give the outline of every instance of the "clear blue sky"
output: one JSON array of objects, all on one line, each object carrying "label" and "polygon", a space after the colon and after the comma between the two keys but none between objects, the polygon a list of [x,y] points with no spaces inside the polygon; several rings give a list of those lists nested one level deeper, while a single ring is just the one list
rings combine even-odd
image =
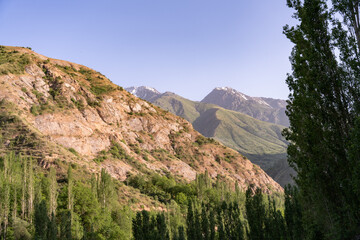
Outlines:
[{"label": "clear blue sky", "polygon": [[115,83],[124,87],[145,85],[154,87],[160,91],[171,91],[193,100],[200,100],[216,86],[229,86],[251,96],[261,96],[286,99],[288,95],[288,89],[285,83],[286,75],[291,69],[288,59],[292,46],[282,33],[282,26],[293,21],[291,17],[292,11],[286,7],[286,0],[112,0],[63,0],[59,1],[47,0],[0,0],[0,45],[31,46],[35,51],[50,57],[66,60],[85,65],[103,73]]}]

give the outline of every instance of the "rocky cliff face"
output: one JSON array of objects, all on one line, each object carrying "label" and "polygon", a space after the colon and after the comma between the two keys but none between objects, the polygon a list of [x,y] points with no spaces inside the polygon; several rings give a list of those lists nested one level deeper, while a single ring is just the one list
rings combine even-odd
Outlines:
[{"label": "rocky cliff face", "polygon": [[286,105],[286,101],[284,100],[268,98],[256,97],[251,97],[237,91],[231,88],[227,87],[217,87],[200,102],[215,104],[222,107],[226,109],[237,111],[243,113],[260,120],[285,126],[289,126],[289,121],[285,113]]},{"label": "rocky cliff face", "polygon": [[[150,172],[173,175],[180,180],[189,181],[195,179],[196,174],[207,170],[213,178],[218,177],[237,183],[244,189],[250,184],[268,191],[282,191],[281,187],[261,169],[234,151],[210,139],[205,138],[193,129],[187,121],[150,104],[134,96],[112,83],[100,73],[81,65],[55,59],[51,59],[23,48],[11,47],[1,47],[1,54],[3,58],[0,67],[0,99],[2,106],[2,115],[12,115],[29,134],[23,136],[35,136],[39,144],[19,148],[12,144],[21,135],[16,131],[10,133],[4,128],[0,130],[3,138],[2,151],[13,150],[36,155],[42,164],[51,164],[57,160],[75,162],[92,172],[96,172],[105,167],[113,177],[122,180],[133,174],[146,174]],[[15,61],[6,62],[9,56]]]}]

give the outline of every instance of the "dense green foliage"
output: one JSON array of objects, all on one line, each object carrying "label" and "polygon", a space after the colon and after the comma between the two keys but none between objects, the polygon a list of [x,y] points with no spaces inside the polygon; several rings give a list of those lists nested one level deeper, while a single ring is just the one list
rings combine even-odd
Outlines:
[{"label": "dense green foliage", "polygon": [[286,220],[292,222],[293,226],[290,232],[292,239],[358,239],[360,232],[360,204],[359,171],[360,167],[359,130],[359,94],[360,64],[359,53],[360,47],[359,0],[334,0],[330,1],[318,0],[288,0],[288,6],[295,10],[294,16],[300,23],[294,27],[285,26],[284,32],[294,45],[291,57],[293,72],[287,79],[287,83],[291,92],[287,111],[290,121],[290,128],[284,132],[287,139],[291,143],[288,149],[289,161],[297,171],[298,175],[296,179],[299,190],[292,189],[288,191],[294,196],[286,199]]},{"label": "dense green foliage", "polygon": [[[56,168],[52,168],[45,172],[39,168],[32,158],[16,155],[12,152],[0,158],[0,233],[2,239],[180,239],[246,239],[251,234],[253,226],[261,230],[264,236],[268,228],[262,223],[271,222],[284,232],[284,218],[279,210],[283,205],[279,196],[275,195],[268,199],[258,189],[254,197],[250,187],[246,194],[236,186],[235,190],[227,183],[219,178],[214,182],[207,173],[198,175],[195,181],[188,183],[180,183],[170,176],[151,175],[147,176],[131,176],[125,183],[139,190],[145,194],[165,204],[167,211],[155,212],[140,211],[136,214],[126,206],[120,205],[116,197],[119,183],[113,179],[103,168],[99,175],[93,175],[91,179],[85,182],[75,179],[70,165],[65,176],[58,176]],[[264,212],[263,221],[259,228],[257,221],[250,217],[256,215],[260,208]],[[258,202],[248,207],[248,202]]]},{"label": "dense green foliage", "polygon": [[1,239],[107,239],[131,239],[131,224],[132,212],[127,206],[120,206],[114,195],[115,185],[109,174],[102,170],[100,176],[93,176],[92,186],[73,179],[70,166],[65,179],[57,179],[56,171],[53,167],[45,176],[35,164],[33,159],[11,153],[0,159],[0,229]]}]

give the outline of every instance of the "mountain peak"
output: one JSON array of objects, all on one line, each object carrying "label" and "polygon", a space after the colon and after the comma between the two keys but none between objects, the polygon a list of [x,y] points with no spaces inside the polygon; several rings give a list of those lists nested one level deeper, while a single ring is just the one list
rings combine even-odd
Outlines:
[{"label": "mountain peak", "polygon": [[161,95],[161,93],[154,88],[146,86],[141,86],[137,87],[131,86],[133,87],[125,88],[125,90],[129,92],[135,96],[148,101],[155,99]]},{"label": "mountain peak", "polygon": [[244,100],[248,100],[249,98],[249,96],[247,96],[244,94],[230,87],[217,87],[212,91],[221,91],[226,93],[227,94],[231,94],[239,97]]},{"label": "mountain peak", "polygon": [[250,116],[260,120],[283,125],[288,127],[288,120],[285,114],[286,101],[277,99],[258,97],[251,97],[240,92],[232,88],[228,87],[216,87],[213,91],[206,96],[201,102],[215,104],[222,107],[226,109],[232,110],[244,113]]}]

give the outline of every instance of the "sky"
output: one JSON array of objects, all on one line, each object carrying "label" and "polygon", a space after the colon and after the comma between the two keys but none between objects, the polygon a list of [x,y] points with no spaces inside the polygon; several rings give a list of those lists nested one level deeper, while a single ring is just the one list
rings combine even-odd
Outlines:
[{"label": "sky", "polygon": [[231,87],[250,96],[257,96],[287,99],[289,91],[285,82],[287,73],[292,72],[289,61],[292,45],[282,33],[283,25],[292,23],[292,10],[286,7],[286,0],[111,0],[63,0],[59,1],[39,0],[0,0],[0,45],[30,47],[35,51],[46,56],[78,63],[94,69],[105,75],[113,82],[124,87],[143,85],[153,87],[161,92],[170,91],[192,100],[200,101],[215,87]]}]

